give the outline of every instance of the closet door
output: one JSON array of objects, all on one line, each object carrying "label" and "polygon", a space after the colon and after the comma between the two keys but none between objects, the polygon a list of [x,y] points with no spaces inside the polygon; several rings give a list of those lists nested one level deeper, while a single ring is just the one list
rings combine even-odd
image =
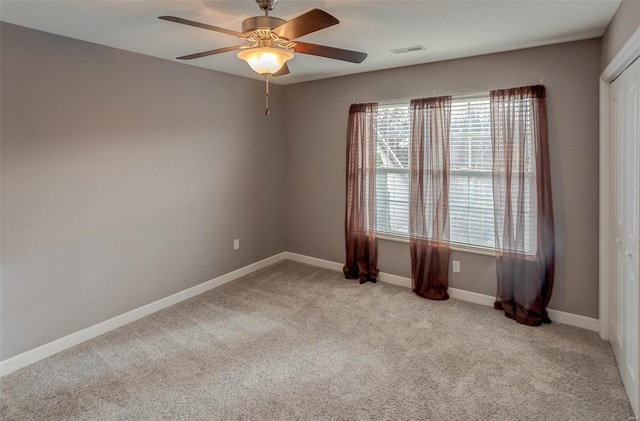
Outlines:
[{"label": "closet door", "polygon": [[612,336],[611,343],[624,385],[635,413],[638,414],[639,393],[638,378],[639,356],[638,352],[639,322],[640,291],[638,287],[639,260],[638,255],[638,231],[640,215],[639,201],[640,189],[639,173],[640,155],[640,91],[640,60],[637,60],[618,77],[611,85],[611,120],[613,147],[614,191],[613,216],[614,242],[613,247],[615,259],[614,277],[610,319]]}]

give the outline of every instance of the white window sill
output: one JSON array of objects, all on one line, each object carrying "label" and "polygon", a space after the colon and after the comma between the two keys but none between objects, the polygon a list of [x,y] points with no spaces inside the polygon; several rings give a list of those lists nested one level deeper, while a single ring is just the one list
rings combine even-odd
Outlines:
[{"label": "white window sill", "polygon": [[[495,257],[496,255],[495,251],[490,249],[485,249],[455,244],[451,244],[450,249],[454,251],[475,254],[490,256]],[[377,234],[376,234],[377,238],[389,241],[399,242],[408,244],[410,242],[408,237]]]}]

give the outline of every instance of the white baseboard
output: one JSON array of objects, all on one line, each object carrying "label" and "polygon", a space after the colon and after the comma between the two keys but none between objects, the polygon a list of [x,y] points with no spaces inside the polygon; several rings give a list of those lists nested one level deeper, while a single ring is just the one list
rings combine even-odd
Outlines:
[{"label": "white baseboard", "polygon": [[404,287],[412,289],[412,282],[410,278],[400,276],[386,273],[380,272],[377,278],[382,282]]},{"label": "white baseboard", "polygon": [[[599,332],[600,324],[599,319],[592,318],[584,316],[551,309],[548,309],[548,313],[551,320],[558,323],[565,324],[586,329],[597,332]],[[448,292],[450,297],[456,299],[482,305],[493,307],[495,301],[495,297],[487,295],[449,287]],[[289,252],[285,252],[283,258],[333,270],[342,271],[343,264],[303,255]],[[378,279],[383,282],[408,288],[412,288],[411,278],[380,272]]]},{"label": "white baseboard", "polygon": [[486,306],[493,307],[495,301],[495,297],[487,295],[464,290],[449,287],[448,292],[450,297],[456,299]]},{"label": "white baseboard", "polygon": [[600,328],[600,323],[599,319],[592,318],[580,315],[575,314],[552,309],[547,309],[549,317],[552,321],[559,323],[573,326],[578,327],[597,332],[599,332]]},{"label": "white baseboard", "polygon": [[324,268],[338,271],[342,271],[344,265],[343,264],[309,256],[304,255],[290,252],[284,252],[284,258],[290,260],[311,265]]},{"label": "white baseboard", "polygon": [[47,357],[51,356],[71,347],[120,327],[168,307],[212,289],[275,263],[284,259],[287,253],[283,252],[246,266],[182,291],[130,311],[48,343],[0,362],[0,377],[13,372]]},{"label": "white baseboard", "polygon": [[[280,261],[286,259],[308,264],[315,266],[337,271],[342,271],[343,264],[313,257],[290,252],[280,253],[169,296],[125,313],[20,354],[0,362],[0,377],[22,368],[74,346],[173,305]],[[575,314],[549,309],[549,316],[555,322],[574,326],[594,331],[599,331],[599,320]],[[495,297],[453,288],[449,288],[448,292],[451,298],[488,306],[493,306]],[[408,288],[412,287],[411,278],[380,272],[379,281]]]},{"label": "white baseboard", "polygon": [[[562,311],[550,309],[547,309],[549,317],[553,322],[569,325],[593,331],[598,332],[600,326],[599,319],[592,318]],[[453,288],[449,288],[448,290],[450,297],[486,306],[494,307],[495,297],[473,292]]]}]

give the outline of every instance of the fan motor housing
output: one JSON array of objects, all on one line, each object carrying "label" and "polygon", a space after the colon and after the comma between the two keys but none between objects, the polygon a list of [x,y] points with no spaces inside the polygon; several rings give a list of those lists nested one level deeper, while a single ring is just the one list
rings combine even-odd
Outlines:
[{"label": "fan motor housing", "polygon": [[247,33],[259,29],[273,29],[287,22],[286,20],[280,18],[268,16],[256,16],[245,19],[242,23],[242,32],[246,34]]}]

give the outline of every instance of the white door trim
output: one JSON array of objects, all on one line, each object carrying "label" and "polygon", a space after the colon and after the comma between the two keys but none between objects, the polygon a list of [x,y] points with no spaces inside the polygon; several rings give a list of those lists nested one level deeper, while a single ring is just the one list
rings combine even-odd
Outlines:
[{"label": "white door trim", "polygon": [[599,119],[600,123],[599,138],[599,165],[600,169],[599,178],[599,305],[600,337],[605,340],[609,339],[609,328],[610,291],[612,284],[613,268],[611,248],[611,232],[612,226],[611,197],[612,182],[611,169],[609,108],[610,86],[611,82],[640,56],[640,29],[639,27],[605,69],[600,77],[600,104]]},{"label": "white door trim", "polygon": [[599,156],[599,303],[600,337],[604,340],[609,340],[609,323],[610,319],[609,310],[609,294],[612,284],[613,271],[611,251],[611,221],[612,215],[610,203],[612,198],[611,189],[612,183],[610,157],[609,124],[610,117],[609,112],[610,82],[605,82],[601,75],[599,86],[600,95]]}]

